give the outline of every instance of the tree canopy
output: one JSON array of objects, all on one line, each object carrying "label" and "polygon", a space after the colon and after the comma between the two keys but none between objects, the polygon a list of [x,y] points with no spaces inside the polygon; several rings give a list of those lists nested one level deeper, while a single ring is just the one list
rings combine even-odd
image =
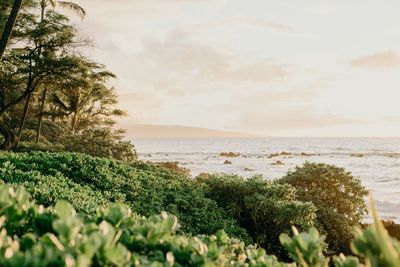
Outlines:
[{"label": "tree canopy", "polygon": [[[100,156],[117,157],[115,151],[122,153],[119,159],[133,160],[136,154],[132,144],[123,142],[122,131],[118,129],[114,129],[116,117],[124,116],[125,112],[117,107],[118,103],[118,97],[110,83],[116,76],[103,65],[85,56],[82,51],[90,45],[86,38],[82,37],[76,27],[70,22],[69,17],[48,6],[56,6],[74,11],[78,15],[82,17],[86,14],[85,10],[75,3],[63,1],[34,0],[25,2],[18,15],[18,19],[13,30],[12,40],[0,64],[0,131],[4,138],[2,149],[18,149],[22,147],[26,150],[33,142],[35,150],[39,147],[55,150],[71,149],[75,151],[82,151],[85,142],[85,150],[95,155],[97,150]],[[107,152],[94,149],[99,143],[100,139],[111,146]],[[3,11],[0,15],[0,25],[4,25],[8,19],[7,12]],[[87,138],[96,136],[92,142]]]}]

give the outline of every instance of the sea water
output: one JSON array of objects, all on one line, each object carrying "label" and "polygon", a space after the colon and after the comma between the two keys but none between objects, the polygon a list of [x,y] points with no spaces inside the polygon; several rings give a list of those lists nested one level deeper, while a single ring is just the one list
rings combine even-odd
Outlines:
[{"label": "sea water", "polygon": [[[195,176],[201,173],[223,173],[238,174],[247,178],[260,173],[266,179],[276,179],[281,177],[296,166],[300,166],[305,162],[321,162],[343,167],[361,180],[363,185],[372,193],[381,218],[393,220],[400,224],[400,138],[214,138],[190,139],[181,138],[177,139],[142,139],[134,140],[140,160],[156,162],[177,161],[184,167],[191,170],[191,175]],[[231,152],[240,153],[239,157],[229,158],[221,157],[220,152]],[[287,152],[279,156],[270,158],[269,154]],[[272,165],[279,160],[284,165]],[[225,160],[229,160],[233,164],[224,164]]]}]

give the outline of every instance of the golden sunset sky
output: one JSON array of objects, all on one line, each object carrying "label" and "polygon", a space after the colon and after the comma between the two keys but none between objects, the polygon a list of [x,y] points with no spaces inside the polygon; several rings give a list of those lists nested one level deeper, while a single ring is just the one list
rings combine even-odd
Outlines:
[{"label": "golden sunset sky", "polygon": [[118,90],[122,108],[129,112],[129,116],[121,120],[121,125],[138,124],[175,125],[192,126],[278,136],[400,136],[400,1],[396,0],[247,0],[81,0],[76,1],[88,10],[88,16],[81,22],[76,19],[76,24],[92,39],[95,46],[89,53],[118,75],[118,79],[112,83]]}]

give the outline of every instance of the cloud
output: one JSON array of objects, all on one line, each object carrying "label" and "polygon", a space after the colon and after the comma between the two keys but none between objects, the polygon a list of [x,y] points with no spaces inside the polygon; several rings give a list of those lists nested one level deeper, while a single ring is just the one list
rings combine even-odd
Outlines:
[{"label": "cloud", "polygon": [[228,50],[202,40],[198,40],[184,30],[177,30],[169,33],[165,38],[154,38],[146,40],[142,44],[142,50],[138,53],[137,58],[141,63],[143,68],[149,68],[149,75],[154,79],[153,73],[163,73],[170,78],[167,82],[174,83],[180,80],[186,81],[193,86],[199,85],[197,83],[221,82],[228,83],[241,83],[245,82],[256,83],[267,83],[282,80],[289,74],[289,67],[283,64],[278,63],[270,59],[262,59],[253,60],[245,59],[232,53]]},{"label": "cloud", "polygon": [[230,17],[232,18],[227,18],[224,20],[228,23],[239,23],[262,28],[279,32],[288,33],[297,33],[298,31],[292,26],[284,24],[278,23],[263,19],[254,17]]},{"label": "cloud", "polygon": [[357,68],[380,69],[387,69],[398,68],[400,65],[400,55],[394,51],[392,50],[387,50],[389,51],[379,52],[372,55],[366,56],[365,56],[352,60],[350,63],[351,66]]},{"label": "cloud", "polygon": [[157,119],[159,111],[164,107],[163,97],[160,95],[153,95],[152,93],[140,92],[132,92],[128,93],[124,93],[119,95],[119,103],[118,105],[121,109],[129,111],[129,116],[119,119],[120,125],[128,125],[133,123],[149,121],[150,120]]},{"label": "cloud", "polygon": [[384,121],[391,123],[400,123],[400,115],[391,115],[389,116],[383,116],[381,119]]},{"label": "cloud", "polygon": [[241,126],[253,131],[266,132],[275,132],[302,129],[313,129],[331,127],[341,125],[365,123],[357,119],[347,118],[327,112],[318,112],[314,106],[308,105],[294,107],[269,109],[261,111],[258,110],[248,111],[242,114],[242,118],[240,122]]},{"label": "cloud", "polygon": [[[119,12],[119,14],[128,14],[136,16],[151,16],[158,15],[172,9],[180,8],[184,5],[196,4],[197,5],[203,5],[220,6],[224,4],[225,0],[158,0],[113,0],[112,3],[108,0],[77,0],[73,2],[75,2],[82,6],[86,8],[90,11],[95,10],[102,12],[108,12],[108,14],[112,13]],[[97,8],[93,8],[94,5]]]},{"label": "cloud", "polygon": [[297,29],[290,25],[279,23],[265,19],[261,18],[245,16],[231,16],[215,20],[209,21],[189,26],[188,27],[189,29],[198,30],[202,30],[206,29],[207,30],[211,28],[220,27],[230,27],[238,25],[245,25],[259,28],[276,32],[285,33],[291,34],[298,33]]}]

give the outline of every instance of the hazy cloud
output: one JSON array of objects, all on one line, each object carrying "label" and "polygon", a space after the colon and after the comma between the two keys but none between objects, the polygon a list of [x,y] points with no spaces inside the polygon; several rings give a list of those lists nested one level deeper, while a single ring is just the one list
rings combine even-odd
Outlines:
[{"label": "hazy cloud", "polygon": [[142,50],[137,56],[145,66],[157,68],[162,72],[167,72],[178,79],[182,79],[191,78],[192,81],[199,81],[206,83],[211,81],[216,82],[250,82],[267,83],[285,78],[289,74],[288,66],[278,63],[271,59],[245,60],[225,49],[203,41],[197,40],[185,31],[181,30],[173,31],[163,39],[156,39],[154,38],[144,41]]},{"label": "hazy cloud", "polygon": [[277,32],[293,34],[294,33],[298,33],[298,30],[293,26],[276,22],[262,18],[243,16],[230,16],[232,17],[227,17],[213,21],[209,21],[189,26],[188,28],[197,30],[201,30],[213,28],[218,27],[230,27],[238,25],[245,25],[262,29],[269,30]]},{"label": "hazy cloud", "polygon": [[355,119],[342,117],[328,112],[318,112],[314,106],[309,105],[299,106],[282,109],[265,110],[261,111],[257,110],[249,111],[243,114],[239,125],[246,125],[246,129],[268,132],[276,132],[294,129],[321,128],[349,124],[356,124],[363,123],[362,121]]},{"label": "hazy cloud", "polygon": [[387,50],[389,51],[379,52],[372,55],[365,56],[352,60],[350,64],[351,64],[352,67],[360,68],[379,69],[385,69],[396,68],[400,66],[400,55],[394,51],[392,50]]},{"label": "hazy cloud", "polygon": [[231,23],[237,23],[246,24],[252,26],[259,27],[263,28],[280,32],[289,33],[297,33],[298,31],[292,26],[284,24],[278,23],[264,19],[253,17],[232,17],[226,19],[226,22]]},{"label": "hazy cloud", "polygon": [[[115,85],[120,95],[122,109],[128,110],[130,115],[123,121],[164,124],[176,124],[217,128],[228,126],[240,131],[250,131],[289,135],[353,135],[385,135],[389,132],[398,135],[400,130],[396,117],[382,118],[387,115],[400,113],[395,100],[400,98],[400,76],[395,74],[400,66],[400,53],[386,48],[395,46],[399,41],[398,30],[392,25],[400,21],[397,11],[400,3],[393,1],[393,5],[384,5],[376,1],[366,1],[362,7],[350,1],[312,0],[308,1],[288,1],[256,0],[250,4],[245,1],[207,0],[76,0],[88,10],[88,16],[82,22],[73,15],[73,20],[95,41],[97,48],[92,51],[93,58],[107,65],[119,78]],[[370,71],[367,76],[363,71],[353,71],[343,67],[343,60],[353,68],[379,70],[391,69],[396,71]],[[380,121],[388,127],[384,128],[368,125],[360,119],[371,122]],[[370,19],[378,13],[384,15],[375,20]],[[367,51],[381,51],[375,55]],[[353,60],[354,54],[363,56]]]}]

